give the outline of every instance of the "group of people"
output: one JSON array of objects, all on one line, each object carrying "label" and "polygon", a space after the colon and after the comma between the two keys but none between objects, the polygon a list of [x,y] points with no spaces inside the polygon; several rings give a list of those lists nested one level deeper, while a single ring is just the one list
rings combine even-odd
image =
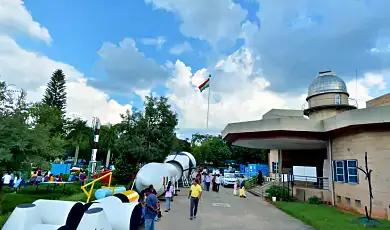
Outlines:
[{"label": "group of people", "polygon": [[[140,200],[142,204],[143,207],[142,214],[144,221],[145,226],[145,230],[154,230],[154,225],[155,221],[158,221],[162,216],[159,199],[158,201],[157,197],[157,193],[152,184],[146,189],[140,192]],[[165,212],[169,212],[171,209],[171,201],[173,201],[173,196],[175,192],[171,181],[169,181],[167,185],[165,187],[165,197],[166,203]]]},{"label": "group of people", "polygon": [[[210,189],[210,184],[212,187],[212,191],[219,192],[219,190],[221,182],[221,178],[220,174],[213,175],[213,178],[211,178],[210,174],[206,173],[205,172],[204,177],[203,188],[207,191],[211,190]],[[196,180],[198,180],[198,185],[202,184],[202,176],[200,172],[198,172],[198,174],[196,176]]]},{"label": "group of people", "polygon": [[17,174],[13,174],[11,173],[7,172],[2,176],[1,185],[12,186],[18,181],[19,177],[20,176],[16,173]]},{"label": "group of people", "polygon": [[42,171],[40,170],[38,170],[33,172],[29,181],[28,180],[28,184],[37,184],[41,182],[53,182],[57,181],[58,182],[62,182],[63,180],[63,173],[60,173],[60,175],[55,175],[49,172],[46,172],[46,173],[42,175]]}]

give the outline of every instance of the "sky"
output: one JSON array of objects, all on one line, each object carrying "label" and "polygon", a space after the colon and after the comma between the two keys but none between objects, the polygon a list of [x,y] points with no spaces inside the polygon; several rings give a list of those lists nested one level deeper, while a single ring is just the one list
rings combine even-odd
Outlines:
[{"label": "sky", "polygon": [[[308,87],[320,71],[332,70],[346,82],[351,97],[358,101],[359,108],[365,108],[365,101],[389,92],[390,64],[390,0],[366,0],[271,0],[117,0],[110,4],[102,0],[39,0],[0,0],[0,79],[27,91],[29,102],[40,101],[51,75],[57,69],[62,69],[66,75],[68,100],[67,111],[69,116],[79,116],[89,121],[98,116],[104,124],[121,122],[120,114],[135,107],[142,108],[145,95],[167,96],[172,107],[179,117],[177,136],[185,138],[196,132],[219,134],[228,123],[261,119],[262,115],[272,108],[301,109],[305,101]],[[207,78],[211,73],[209,120],[208,129],[206,125],[208,101],[208,90],[200,92],[197,87]]]}]

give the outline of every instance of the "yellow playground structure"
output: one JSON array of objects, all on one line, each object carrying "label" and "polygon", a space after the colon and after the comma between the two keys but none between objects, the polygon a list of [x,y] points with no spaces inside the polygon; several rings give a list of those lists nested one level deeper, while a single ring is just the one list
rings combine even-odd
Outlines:
[{"label": "yellow playground structure", "polygon": [[[108,196],[115,196],[122,200],[122,202],[137,202],[139,199],[139,195],[136,191],[130,190],[126,190],[126,188],[122,186],[123,187],[111,187],[112,176],[112,172],[110,172],[106,174],[82,186],[81,187],[82,191],[86,194],[87,198],[87,203],[90,201],[92,194],[94,190],[95,183],[107,177],[109,177],[108,186],[103,186],[95,191],[95,198],[99,200]],[[90,187],[88,192],[86,187]]]}]

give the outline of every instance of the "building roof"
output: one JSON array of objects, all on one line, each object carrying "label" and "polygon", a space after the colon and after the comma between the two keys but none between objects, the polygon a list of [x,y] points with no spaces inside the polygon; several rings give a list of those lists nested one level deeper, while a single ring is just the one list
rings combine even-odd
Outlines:
[{"label": "building roof", "polygon": [[347,89],[345,82],[340,78],[333,72],[327,71],[329,72],[324,72],[319,74],[313,81],[310,86],[309,86],[307,99],[316,95],[327,93],[344,93],[349,95]]},{"label": "building roof", "polygon": [[286,117],[300,117],[303,119],[305,119],[303,115],[303,111],[302,110],[298,110],[280,109],[272,109],[270,110],[261,117],[264,119],[268,119]]},{"label": "building roof", "polygon": [[[271,141],[277,141],[276,136],[283,136],[287,140],[295,137],[305,139],[305,142],[312,137],[312,139],[324,139],[323,137],[329,135],[326,133],[349,127],[378,124],[390,124],[390,106],[382,106],[362,109],[350,110],[324,120],[304,119],[297,117],[282,117],[253,121],[234,123],[228,124],[222,132],[222,137],[236,145],[244,146],[243,144],[239,144],[239,141],[246,141],[245,147],[251,146],[255,147],[254,142],[249,145],[249,141],[262,140],[256,144],[256,148],[266,148],[270,145]],[[295,141],[295,145],[297,146],[298,141]],[[248,138],[250,133],[252,137]]]}]

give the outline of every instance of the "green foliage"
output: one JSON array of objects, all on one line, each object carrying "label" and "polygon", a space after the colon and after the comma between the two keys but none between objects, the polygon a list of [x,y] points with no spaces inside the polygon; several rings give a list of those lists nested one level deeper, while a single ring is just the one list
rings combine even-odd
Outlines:
[{"label": "green foliage", "polygon": [[237,146],[232,145],[232,143],[227,143],[232,153],[231,159],[237,160],[239,164],[240,163],[244,164],[249,163],[263,163],[268,164],[268,156],[269,150],[259,149],[254,149]]},{"label": "green foliage", "polygon": [[172,152],[175,146],[176,136],[174,132],[176,126],[178,122],[177,115],[172,111],[167,98],[163,97],[158,98],[151,96],[147,96],[144,105],[145,107],[143,112],[134,108],[131,114],[128,110],[126,114],[122,115],[122,122],[118,125],[119,137],[114,146],[115,151],[119,156],[116,162],[115,169],[118,180],[128,183],[130,176],[134,171],[139,163],[147,163],[153,161],[160,162],[164,160],[166,156]]},{"label": "green foliage", "polygon": [[184,139],[180,139],[176,137],[175,138],[173,150],[175,152],[180,152],[184,151],[187,152],[191,152],[191,143],[187,140],[189,139],[182,140]]},{"label": "green foliage", "polygon": [[313,229],[319,229],[323,230],[327,229],[342,230],[364,230],[369,229],[384,230],[388,230],[390,225],[390,221],[380,220],[380,222],[384,225],[375,227],[366,227],[358,222],[352,220],[356,219],[363,216],[356,214],[343,212],[334,207],[325,205],[316,205],[300,202],[276,202],[275,206],[292,216],[296,218],[313,227]]},{"label": "green foliage", "polygon": [[313,196],[309,198],[308,201],[310,204],[314,204],[318,205],[323,203],[322,202],[321,198],[320,198],[316,196]]},{"label": "green foliage", "polygon": [[193,140],[192,143],[196,144],[193,147],[193,152],[196,157],[201,162],[212,162],[214,166],[218,167],[219,166],[224,166],[224,162],[226,159],[230,159],[231,155],[231,151],[224,140],[222,140],[221,136],[217,136],[203,135],[197,134],[193,136]]},{"label": "green foliage", "polygon": [[81,158],[88,159],[91,152],[92,151],[85,151],[90,149],[92,138],[92,130],[91,128],[87,126],[87,121],[85,121],[80,118],[77,117],[73,119],[68,121],[67,126],[68,133],[67,138],[68,142],[68,146],[71,150],[71,152],[75,151],[75,158],[79,158],[79,153],[82,152],[86,154]]},{"label": "green foliage", "polygon": [[40,116],[39,112],[31,108],[25,101],[26,94],[22,91],[19,93],[12,93],[7,87],[5,83],[1,83],[0,87],[4,87],[0,91],[3,99],[0,103],[0,131],[0,168],[5,170],[14,171],[20,170],[21,171],[30,170],[31,164],[38,166],[47,164],[49,160],[53,160],[62,155],[64,151],[63,147],[64,143],[60,136],[50,135],[50,130],[52,126],[34,121],[30,115],[35,114],[35,118]]},{"label": "green foliage", "polygon": [[62,175],[62,179],[64,182],[68,182],[68,180],[70,176],[70,174],[64,174]]},{"label": "green foliage", "polygon": [[277,200],[290,201],[294,200],[293,199],[293,198],[290,194],[290,189],[286,188],[288,187],[277,186],[273,185],[273,186],[266,190],[266,193],[268,193],[268,198],[276,197]]},{"label": "green foliage", "polygon": [[51,80],[48,82],[46,91],[42,101],[46,105],[58,108],[63,113],[65,113],[66,103],[66,85],[65,76],[62,70],[58,69],[52,74]]}]

